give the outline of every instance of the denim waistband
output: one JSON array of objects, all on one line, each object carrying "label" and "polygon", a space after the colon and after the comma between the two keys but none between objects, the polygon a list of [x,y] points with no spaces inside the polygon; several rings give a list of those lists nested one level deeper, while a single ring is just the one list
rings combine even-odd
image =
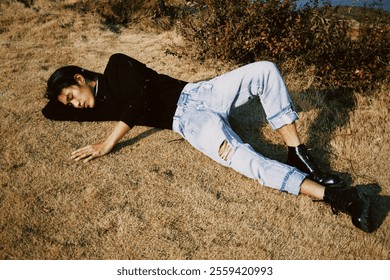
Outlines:
[{"label": "denim waistband", "polygon": [[190,96],[190,94],[183,91],[180,95],[178,100],[177,102],[177,106],[185,106],[187,103]]},{"label": "denim waistband", "polygon": [[185,105],[186,105],[189,98],[189,94],[182,92],[179,97],[178,101],[177,102],[177,107],[173,117],[173,122],[172,127],[173,131],[177,132],[181,135],[179,120],[182,115],[184,111]]},{"label": "denim waistband", "polygon": [[180,107],[189,107],[193,106],[195,107],[199,105],[199,103],[203,103],[200,97],[202,92],[201,88],[203,84],[203,82],[199,82],[195,83],[188,83],[183,89],[181,93],[177,102],[178,109]]},{"label": "denim waistband", "polygon": [[191,99],[190,96],[195,93],[194,88],[198,88],[200,86],[199,85],[192,83],[188,83],[183,89],[181,93],[177,102],[177,106],[173,119],[173,130],[181,134],[180,129],[179,121],[186,108],[191,105],[188,104]]}]

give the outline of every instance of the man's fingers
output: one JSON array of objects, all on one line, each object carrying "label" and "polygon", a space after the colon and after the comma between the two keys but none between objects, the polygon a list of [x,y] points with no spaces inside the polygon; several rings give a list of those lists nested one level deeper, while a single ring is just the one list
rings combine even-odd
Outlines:
[{"label": "man's fingers", "polygon": [[99,157],[100,153],[91,148],[92,149],[81,149],[72,153],[71,159],[78,161],[83,160],[83,162],[88,162],[93,159],[97,157]]},{"label": "man's fingers", "polygon": [[97,156],[91,155],[83,161],[84,163],[88,162]]},{"label": "man's fingers", "polygon": [[78,153],[71,156],[71,159],[73,159],[77,161],[86,157],[90,155],[90,153],[84,152],[80,152],[82,153]]},{"label": "man's fingers", "polygon": [[79,151],[76,153],[72,153],[71,159],[75,159],[73,160],[78,161],[93,154],[93,151],[86,150],[88,151]]},{"label": "man's fingers", "polygon": [[75,157],[71,158],[74,159],[76,161],[82,160],[83,159],[89,155],[83,154],[82,155]]},{"label": "man's fingers", "polygon": [[81,154],[87,151],[92,150],[92,146],[90,145],[83,147],[72,152],[71,155],[76,155]]},{"label": "man's fingers", "polygon": [[89,145],[81,148],[72,152],[70,158],[76,161],[84,160],[83,161],[83,162],[87,162],[93,159],[101,156],[105,154],[104,150],[104,146],[100,144],[96,144],[92,145]]}]

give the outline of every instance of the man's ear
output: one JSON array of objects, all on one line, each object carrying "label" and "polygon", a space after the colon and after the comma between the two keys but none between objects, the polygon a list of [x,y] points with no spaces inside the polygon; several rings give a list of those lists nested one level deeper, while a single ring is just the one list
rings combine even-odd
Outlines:
[{"label": "man's ear", "polygon": [[80,86],[85,84],[85,78],[80,74],[76,74],[75,73],[74,78]]}]

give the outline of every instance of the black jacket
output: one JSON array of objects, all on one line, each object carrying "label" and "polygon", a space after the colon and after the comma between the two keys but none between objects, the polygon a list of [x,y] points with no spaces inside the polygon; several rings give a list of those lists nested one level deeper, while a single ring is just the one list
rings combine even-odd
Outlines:
[{"label": "black jacket", "polygon": [[175,112],[178,99],[182,90],[187,83],[156,72],[137,60],[122,54],[114,54],[110,58],[103,75],[99,76],[95,104],[94,108],[75,108],[67,106],[56,100],[51,100],[42,110],[43,115],[47,118],[55,120],[84,121],[123,121],[131,127],[135,125],[141,125],[153,127],[172,129],[173,116]]}]

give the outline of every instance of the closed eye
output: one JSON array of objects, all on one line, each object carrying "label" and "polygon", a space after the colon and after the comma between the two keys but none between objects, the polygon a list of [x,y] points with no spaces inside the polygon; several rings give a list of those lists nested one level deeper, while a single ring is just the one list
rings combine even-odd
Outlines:
[{"label": "closed eye", "polygon": [[73,95],[70,93],[66,95],[66,103],[67,101],[66,105],[69,106],[71,106],[72,108],[73,104],[71,102],[72,98],[73,100]]}]

